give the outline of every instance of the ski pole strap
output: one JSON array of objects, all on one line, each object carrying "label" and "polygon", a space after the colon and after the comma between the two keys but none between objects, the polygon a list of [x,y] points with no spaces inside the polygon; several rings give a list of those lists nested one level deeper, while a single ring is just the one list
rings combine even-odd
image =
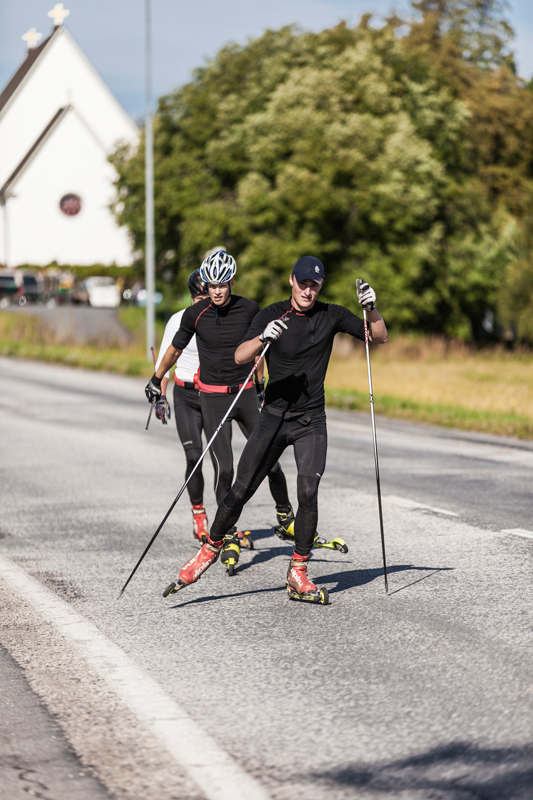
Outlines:
[{"label": "ski pole strap", "polygon": [[253,379],[246,383],[232,386],[222,386],[205,384],[199,380],[198,385],[199,390],[206,393],[237,394],[242,389],[246,390],[252,388],[254,384]]}]

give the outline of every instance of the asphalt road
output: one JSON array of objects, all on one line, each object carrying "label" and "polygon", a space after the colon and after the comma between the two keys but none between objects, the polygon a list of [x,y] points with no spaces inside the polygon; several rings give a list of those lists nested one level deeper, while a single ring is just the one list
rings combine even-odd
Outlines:
[{"label": "asphalt road", "polygon": [[[320,533],[343,536],[350,545],[349,555],[315,550],[310,575],[331,591],[331,606],[319,607],[288,602],[283,586],[290,548],[272,535],[273,506],[264,486],[243,513],[242,526],[253,530],[257,549],[243,554],[237,575],[228,579],[218,563],[197,584],[164,601],[160,592],[194,551],[188,505],[181,502],[120,602],[118,591],[181,484],[185,465],[173,426],[144,429],[148,409],[139,380],[0,359],[0,432],[2,501],[0,528],[0,641],[10,655],[0,657],[3,700],[7,676],[31,702],[39,701],[45,723],[60,726],[65,754],[56,753],[45,777],[41,761],[0,726],[13,761],[20,756],[47,788],[46,798],[116,797],[121,798],[272,798],[276,800],[343,800],[347,798],[410,800],[531,800],[533,780],[532,556],[530,499],[533,471],[533,448],[523,443],[377,419],[391,592],[384,594],[370,429],[368,416],[329,412],[330,454],[320,493]],[[83,783],[87,795],[66,790],[67,758],[94,783]],[[294,498],[295,469],[291,453],[282,460]],[[31,727],[32,711],[18,713],[17,728]],[[210,517],[215,511],[211,490],[206,497]]]},{"label": "asphalt road", "polygon": [[39,303],[29,303],[22,307],[15,305],[9,306],[6,310],[12,313],[39,317],[47,328],[53,335],[55,342],[59,344],[81,344],[105,347],[114,347],[127,346],[132,341],[132,335],[122,324],[118,317],[118,310],[111,308],[93,308],[87,305],[68,304],[50,306]]}]

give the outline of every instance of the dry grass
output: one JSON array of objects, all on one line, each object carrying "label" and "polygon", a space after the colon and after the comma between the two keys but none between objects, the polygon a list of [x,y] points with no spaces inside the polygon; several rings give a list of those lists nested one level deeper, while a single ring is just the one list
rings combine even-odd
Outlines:
[{"label": "dry grass", "polygon": [[[403,339],[394,340],[385,346],[374,346],[371,352],[375,406],[378,413],[399,418],[523,438],[533,439],[533,353],[514,353],[499,349],[477,352],[459,344],[452,345],[441,339]],[[57,343],[54,336],[38,318],[0,312],[0,355],[35,359],[88,369],[149,377],[154,369],[146,360],[142,338],[141,309],[130,309],[122,320],[136,335],[129,347],[113,348]],[[326,382],[326,397],[329,405],[354,410],[369,410],[365,347],[358,343],[354,349],[351,340],[339,342],[331,361]]]},{"label": "dry grass", "polygon": [[[500,349],[477,352],[459,344],[451,345],[440,339],[413,340],[399,339],[384,346],[372,348],[371,357],[375,400],[383,413],[404,418],[417,419],[472,429],[531,438],[533,434],[533,354],[525,352],[510,352]],[[359,406],[360,398],[355,395],[368,396],[366,360],[363,346],[359,346],[348,355],[335,354],[331,361],[326,383],[328,399],[332,404],[355,408]],[[350,402],[350,393],[356,393]]]},{"label": "dry grass", "polygon": [[[533,355],[495,350],[478,353],[457,345],[448,348],[439,340],[415,342],[398,340],[384,346],[373,346],[371,353],[372,370],[375,394],[407,399],[426,404],[451,404],[478,411],[494,411],[519,414],[533,419]],[[363,391],[368,389],[364,347],[360,346],[349,358],[334,355],[330,364],[326,384],[328,388]]]}]

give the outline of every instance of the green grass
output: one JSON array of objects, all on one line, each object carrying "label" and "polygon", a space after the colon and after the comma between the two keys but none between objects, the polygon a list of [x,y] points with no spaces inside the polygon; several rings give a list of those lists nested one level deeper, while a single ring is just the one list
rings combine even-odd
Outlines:
[{"label": "green grass", "polygon": [[[533,424],[530,418],[511,413],[471,410],[458,406],[422,403],[411,400],[384,395],[385,396],[374,396],[375,413],[390,417],[417,422],[423,422],[448,427],[527,439],[533,438]],[[326,389],[326,404],[331,407],[354,411],[369,411],[369,397],[368,393],[351,390]]]},{"label": "green grass", "polygon": [[37,344],[25,342],[17,342],[0,339],[0,355],[4,356],[31,359],[91,370],[112,372],[126,375],[150,377],[153,373],[153,365],[143,357],[126,354],[118,350],[101,350],[96,348],[82,347],[71,347],[56,345]]}]

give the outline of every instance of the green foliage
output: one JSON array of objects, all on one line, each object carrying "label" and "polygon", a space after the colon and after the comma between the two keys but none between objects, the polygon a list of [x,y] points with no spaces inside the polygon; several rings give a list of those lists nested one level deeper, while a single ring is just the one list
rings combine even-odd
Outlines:
[{"label": "green foliage", "polygon": [[421,12],[425,19],[432,18],[440,35],[444,36],[458,48],[464,61],[481,67],[490,69],[505,63],[514,70],[514,63],[510,47],[513,31],[510,25],[503,16],[510,4],[504,0],[420,0],[413,3],[414,8]]},{"label": "green foliage", "polygon": [[35,271],[38,272],[53,269],[57,269],[74,273],[79,280],[84,280],[90,277],[103,275],[115,278],[121,278],[131,282],[137,280],[144,280],[144,266],[136,265],[125,267],[115,266],[107,266],[100,264],[95,264],[87,266],[67,265],[62,264],[60,265],[56,262],[52,262],[45,266],[37,266],[29,264],[23,264],[19,266],[21,270]]},{"label": "green foliage", "polygon": [[[531,130],[533,99],[506,64],[509,29],[496,16],[500,4],[486,0],[427,1],[415,4],[421,15],[401,37],[401,21],[394,17],[379,31],[368,26],[368,15],[353,30],[343,24],[315,35],[290,27],[268,32],[244,46],[226,46],[180,90],[161,99],[155,123],[156,238],[158,271],[174,270],[176,290],[184,292],[186,279],[208,250],[221,244],[238,259],[237,291],[266,304],[287,295],[289,270],[300,255],[313,253],[326,264],[325,298],[356,308],[355,278],[365,276],[375,287],[388,324],[397,329],[441,332],[469,339],[478,337],[486,310],[495,308],[499,286],[517,253],[517,227],[533,165]],[[116,213],[130,229],[137,249],[144,248],[144,148],[134,154],[120,149],[112,158],[118,172]]]}]

